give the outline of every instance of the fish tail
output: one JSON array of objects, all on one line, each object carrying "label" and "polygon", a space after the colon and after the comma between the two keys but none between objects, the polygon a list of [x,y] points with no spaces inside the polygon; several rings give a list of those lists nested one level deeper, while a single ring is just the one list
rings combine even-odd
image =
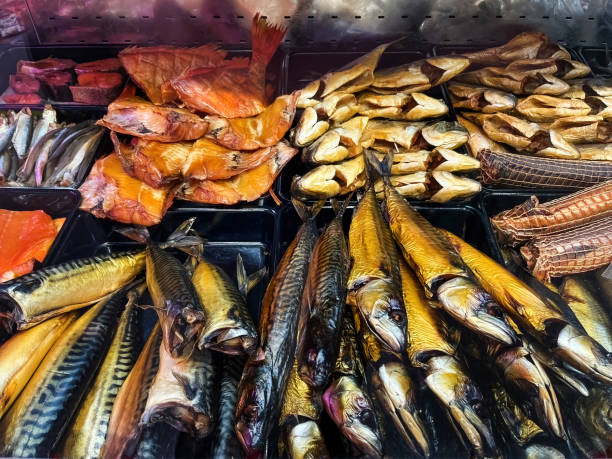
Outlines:
[{"label": "fish tail", "polygon": [[338,200],[334,198],[331,199],[331,204],[334,211],[336,215],[336,218],[341,219],[343,216],[349,203],[352,198],[355,192],[351,192],[345,199],[342,203]]},{"label": "fish tail", "polygon": [[326,200],[322,200],[315,202],[311,207],[302,201],[292,197],[292,202],[295,209],[298,214],[303,221],[309,221],[314,219],[317,215],[323,206]]},{"label": "fish tail", "polygon": [[186,220],[174,230],[164,243],[160,245],[163,249],[169,247],[178,249],[199,260],[202,258],[206,240],[200,236],[192,228],[197,217],[193,217]]},{"label": "fish tail", "polygon": [[267,273],[267,268],[265,267],[247,276],[246,270],[240,252],[237,256],[237,275],[238,289],[245,299],[248,294],[263,278]]},{"label": "fish tail", "polygon": [[372,150],[366,150],[365,154],[366,172],[368,177],[368,181],[372,183],[379,177],[386,183],[390,184],[391,168],[393,161],[393,153],[387,153],[382,161],[379,161],[375,154]]},{"label": "fish tail", "polygon": [[253,19],[252,32],[252,62],[256,62],[265,67],[271,60],[287,30],[285,26],[274,25],[268,22],[266,18],[257,13]]}]

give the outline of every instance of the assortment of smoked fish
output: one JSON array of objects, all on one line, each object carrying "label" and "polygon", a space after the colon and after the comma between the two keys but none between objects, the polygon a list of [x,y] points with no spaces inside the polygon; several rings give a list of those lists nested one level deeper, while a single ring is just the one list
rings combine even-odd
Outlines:
[{"label": "assortment of smoked fish", "polygon": [[[106,115],[96,123],[58,124],[53,108],[34,115],[27,109],[0,115],[0,186],[80,186],[81,210],[125,224],[113,229],[129,241],[90,257],[39,268],[64,221],[41,212],[0,211],[0,456],[88,458],[397,457],[604,457],[612,442],[612,83],[588,77],[591,69],[541,33],[521,33],[504,45],[461,55],[434,56],[385,69],[378,61],[393,43],[383,44],[339,69],[321,75],[293,94],[273,95],[266,70],[286,32],[256,14],[252,24],[252,56],[235,57],[213,44],[190,48],[167,46],[125,48],[116,58],[77,65],[63,58],[21,62],[10,84],[19,94],[37,93],[42,79],[61,87],[63,73],[76,72],[79,84],[70,88],[75,99],[113,96]],[[277,177],[291,160],[309,168],[291,181],[292,202],[274,216],[274,245],[266,255],[276,270],[247,270],[239,253],[234,271],[215,263],[196,227],[196,217],[188,218],[163,240],[164,215],[175,199],[226,206],[256,200],[270,192]],[[475,196],[482,185],[571,190],[575,192],[549,201],[533,197],[490,218],[501,249],[499,254],[466,225],[417,210],[407,199],[441,203]],[[449,121],[449,107],[431,89],[445,83],[459,121]],[[91,162],[107,128],[113,152]],[[265,293],[253,311],[248,292],[265,280]],[[117,95],[122,68],[134,84]],[[290,221],[301,222],[291,231],[283,226]]]},{"label": "assortment of smoked fish", "polygon": [[[479,161],[455,150],[467,142],[468,132],[457,123],[441,120],[450,112],[444,101],[425,93],[430,89],[453,78],[469,66],[469,60],[461,56],[432,57],[390,68],[378,68],[378,61],[391,43],[380,46],[338,70],[328,72],[302,89],[297,104],[304,110],[289,136],[293,145],[302,149],[301,160],[311,169],[302,175],[293,177],[291,188],[292,195],[307,199],[324,199],[347,194],[363,187],[366,183],[365,152],[370,149],[381,155],[390,151],[394,154],[393,182],[403,196],[441,203],[457,198],[468,198],[480,192],[480,182],[459,173],[473,173],[479,170]],[[381,197],[381,185],[377,184],[377,194]]]},{"label": "assortment of smoked fish", "polygon": [[494,187],[569,189],[577,190],[612,179],[612,158],[610,144],[612,140],[610,80],[590,78],[591,68],[574,59],[571,53],[541,33],[523,32],[504,45],[462,55],[470,59],[470,67],[447,84],[453,106],[457,111],[459,121],[470,133],[468,145],[473,156],[481,161],[481,184]]}]

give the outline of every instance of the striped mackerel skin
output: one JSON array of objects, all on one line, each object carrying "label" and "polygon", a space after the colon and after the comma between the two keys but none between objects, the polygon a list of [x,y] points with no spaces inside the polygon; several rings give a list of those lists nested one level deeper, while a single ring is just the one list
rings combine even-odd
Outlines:
[{"label": "striped mackerel skin", "polygon": [[118,327],[108,352],[99,370],[93,385],[82,403],[72,424],[67,432],[66,439],[62,454],[63,457],[80,458],[98,457],[104,443],[113,405],[118,392],[133,366],[138,356],[138,345],[139,311],[130,301],[122,314]]},{"label": "striped mackerel skin", "polygon": [[124,299],[124,291],[119,291],[107,300],[99,302],[77,320],[55,344],[45,358],[20,396],[0,423],[0,455],[24,457],[49,457],[66,428],[69,421],[75,412],[107,350],[113,337],[113,333],[125,304]]}]

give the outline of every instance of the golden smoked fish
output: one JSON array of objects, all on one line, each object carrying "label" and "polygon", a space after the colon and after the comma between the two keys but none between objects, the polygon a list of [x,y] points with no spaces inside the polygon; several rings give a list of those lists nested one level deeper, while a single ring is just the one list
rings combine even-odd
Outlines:
[{"label": "golden smoked fish", "polygon": [[145,406],[150,388],[159,366],[159,350],[162,339],[160,326],[157,322],[132,369],[119,390],[115,399],[108,425],[106,438],[99,457],[107,459],[133,455],[138,444],[141,432],[139,422]]},{"label": "golden smoked fish", "polygon": [[129,283],[145,269],[145,251],[137,251],[121,252],[81,259],[41,269],[4,283],[0,284],[0,313],[0,317],[8,318],[9,322],[15,322],[18,329],[23,330],[54,316],[95,303]]},{"label": "golden smoked fish", "polygon": [[401,261],[402,291],[408,322],[409,340],[407,344],[407,352],[411,365],[422,370],[425,375],[425,383],[442,404],[462,441],[478,454],[497,450],[487,410],[482,409],[484,400],[480,389],[476,386],[459,360],[455,357],[457,342],[451,339],[446,320],[426,297],[423,289],[417,278],[404,261]]},{"label": "golden smoked fish", "polygon": [[367,160],[369,167],[377,168],[371,172],[382,176],[384,185],[386,211],[391,232],[402,251],[405,259],[416,274],[429,297],[436,297],[442,307],[447,313],[467,327],[479,334],[500,342],[511,344],[516,343],[518,339],[499,305],[493,299],[476,281],[449,242],[395,190],[390,181],[391,154],[387,156],[384,162],[379,162],[374,155],[369,154]]},{"label": "golden smoked fish", "polygon": [[64,314],[41,323],[27,330],[19,332],[14,335],[0,347],[0,420],[21,392],[34,372],[53,345],[77,317],[77,311]]},{"label": "golden smoked fish", "polygon": [[373,186],[369,186],[354,213],[349,232],[349,251],[351,259],[351,268],[348,279],[348,304],[356,305],[372,332],[387,346],[395,352],[401,352],[406,343],[406,318],[401,293],[401,282],[398,264],[399,258],[391,233],[379,209]]},{"label": "golden smoked fish", "polygon": [[608,352],[612,352],[612,320],[609,314],[609,304],[607,309],[605,305],[606,299],[601,296],[598,289],[586,275],[573,275],[564,277],[559,293],[567,303],[589,335],[598,341]]},{"label": "golden smoked fish", "polygon": [[112,340],[113,333],[125,304],[125,290],[121,290],[108,298],[101,301],[87,311],[68,328],[47,354],[18,398],[0,422],[0,454],[4,456],[35,457],[50,457],[51,453],[60,440],[85,393]]},{"label": "golden smoked fish", "polygon": [[129,373],[137,357],[139,324],[139,311],[134,304],[138,296],[144,289],[144,283],[139,287],[128,293],[128,301],[119,321],[118,326],[108,351],[100,367],[92,386],[80,406],[71,424],[68,428],[61,449],[61,456],[77,459],[86,459],[99,456],[100,452],[105,440],[112,409],[118,392]]},{"label": "golden smoked fish", "polygon": [[290,458],[303,457],[309,457],[308,454],[317,454],[311,457],[330,457],[319,428],[318,421],[323,409],[321,393],[307,385],[299,376],[297,358],[292,369],[284,398],[279,421],[279,425],[283,433],[283,438],[279,442],[279,448],[285,448]]},{"label": "golden smoked fish", "polygon": [[368,385],[374,392],[378,399],[380,404],[392,419],[394,424],[407,446],[415,453],[421,456],[429,457],[433,446],[422,415],[422,409],[417,401],[418,391],[418,386],[408,368],[398,356],[386,349],[361,320],[358,310],[353,306],[353,315],[358,338],[361,344],[365,362]]},{"label": "golden smoked fish", "polygon": [[199,261],[192,276],[192,281],[206,315],[206,320],[199,343],[199,348],[206,348],[228,354],[251,354],[255,351],[257,344],[257,331],[247,307],[246,296],[249,290],[256,285],[266,272],[266,267],[251,276],[247,276],[241,256],[238,254],[237,265],[238,288],[222,269],[204,260]]},{"label": "golden smoked fish", "polygon": [[443,233],[452,244],[479,281],[516,322],[544,345],[553,348],[562,359],[593,377],[607,383],[612,382],[612,359],[604,347],[590,336],[586,332],[579,322],[567,316],[547,299],[543,299],[531,288],[496,262],[451,233],[444,231]]}]

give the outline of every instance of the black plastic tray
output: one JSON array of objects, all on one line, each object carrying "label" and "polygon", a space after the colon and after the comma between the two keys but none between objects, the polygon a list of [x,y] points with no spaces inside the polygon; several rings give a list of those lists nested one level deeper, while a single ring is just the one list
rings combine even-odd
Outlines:
[{"label": "black plastic tray", "polygon": [[12,188],[4,188],[0,190],[0,208],[9,210],[22,211],[43,210],[53,218],[66,218],[64,223],[48,252],[43,262],[43,266],[51,265],[61,252],[63,247],[68,241],[70,230],[74,220],[73,217],[80,203],[81,199],[80,193],[76,190],[68,189],[38,188],[34,189]]},{"label": "black plastic tray", "polygon": [[[612,66],[609,65],[612,60],[612,50],[604,48],[583,47],[579,52],[581,57],[584,62],[591,66],[592,72],[594,76],[612,78]],[[608,70],[606,73],[606,65],[608,65]]]}]

